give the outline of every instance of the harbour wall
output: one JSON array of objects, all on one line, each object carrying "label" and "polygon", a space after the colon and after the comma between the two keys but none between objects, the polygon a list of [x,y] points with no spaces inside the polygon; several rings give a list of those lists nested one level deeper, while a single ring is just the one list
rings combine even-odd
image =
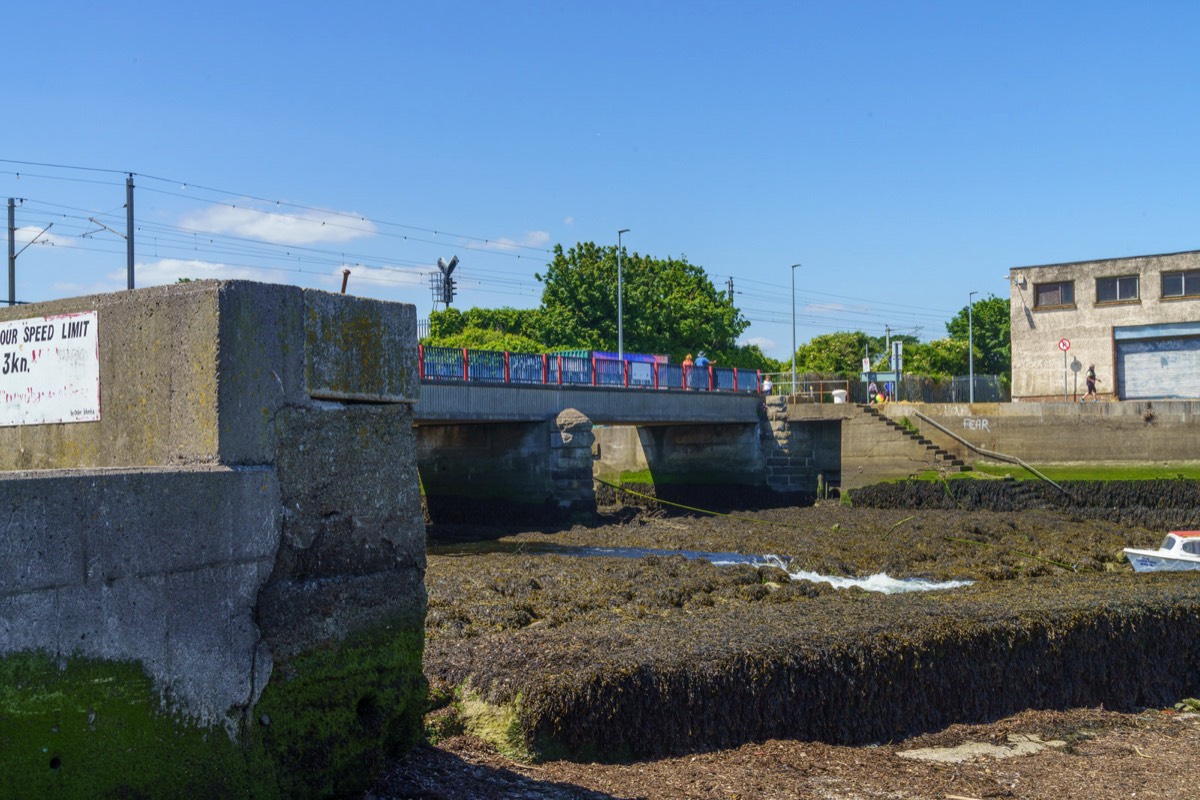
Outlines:
[{"label": "harbour wall", "polygon": [[[417,393],[413,307],[249,282],[203,281],[2,309],[0,326],[45,330],[15,342],[8,361],[28,368],[0,377],[6,424],[0,428],[0,672],[6,692],[0,695],[0,796],[324,796],[361,791],[388,758],[417,741],[423,707],[424,534],[416,467],[412,406]],[[89,421],[47,421],[29,413],[55,389],[53,372],[36,372],[37,358],[54,359],[48,329],[84,320],[91,328],[89,344],[71,357],[94,361],[95,385],[70,386],[85,397],[74,413]]]},{"label": "harbour wall", "polygon": [[[920,445],[861,406],[850,404],[789,404],[788,423],[799,428],[834,424],[838,431],[838,446],[814,449],[815,467],[823,474],[832,476],[841,489],[854,489],[880,482],[905,478],[930,470],[943,471],[952,459],[969,466],[977,462],[998,461],[969,448],[964,441],[980,449],[1018,458],[1033,465],[1102,464],[1183,464],[1200,462],[1195,443],[1200,440],[1200,401],[1131,401],[1088,403],[1043,402],[955,404],[915,404],[894,402],[872,407],[879,415],[903,424],[932,443],[932,447]],[[957,439],[917,416],[918,412],[957,435]],[[934,456],[935,448],[946,456]]]}]

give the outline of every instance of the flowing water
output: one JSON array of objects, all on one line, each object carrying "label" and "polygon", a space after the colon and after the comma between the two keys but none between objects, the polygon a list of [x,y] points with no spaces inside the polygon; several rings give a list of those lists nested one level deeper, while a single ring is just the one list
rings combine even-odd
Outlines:
[{"label": "flowing water", "polygon": [[680,556],[690,559],[706,560],[717,566],[744,564],[756,567],[767,566],[776,567],[786,572],[791,579],[827,583],[838,589],[857,587],[863,590],[888,594],[908,592],[953,589],[973,584],[968,580],[943,581],[939,582],[915,578],[899,579],[880,573],[860,578],[830,576],[791,567],[791,559],[772,554],[762,555],[750,555],[728,552],[714,552],[627,547],[574,546],[545,543],[482,541],[428,546],[427,554],[438,556],[463,556],[492,553],[533,555],[552,554],[582,557],[602,557],[631,558]]}]

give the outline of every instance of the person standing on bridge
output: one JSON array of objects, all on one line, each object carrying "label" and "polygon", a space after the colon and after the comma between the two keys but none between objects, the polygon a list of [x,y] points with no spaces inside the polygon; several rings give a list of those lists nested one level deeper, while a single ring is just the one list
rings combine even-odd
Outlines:
[{"label": "person standing on bridge", "polygon": [[694,363],[695,368],[696,386],[697,389],[706,390],[710,388],[710,379],[709,370],[710,362],[703,351],[699,351]]},{"label": "person standing on bridge", "polygon": [[683,384],[685,389],[691,388],[692,372],[694,364],[692,354],[688,353],[682,361]]}]

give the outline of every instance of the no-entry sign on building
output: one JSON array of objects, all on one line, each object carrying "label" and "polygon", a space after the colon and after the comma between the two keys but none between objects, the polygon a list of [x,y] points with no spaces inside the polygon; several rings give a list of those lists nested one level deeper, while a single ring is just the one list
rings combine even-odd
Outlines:
[{"label": "no-entry sign on building", "polygon": [[100,393],[97,318],[96,311],[0,322],[0,426],[96,421],[100,419]]}]

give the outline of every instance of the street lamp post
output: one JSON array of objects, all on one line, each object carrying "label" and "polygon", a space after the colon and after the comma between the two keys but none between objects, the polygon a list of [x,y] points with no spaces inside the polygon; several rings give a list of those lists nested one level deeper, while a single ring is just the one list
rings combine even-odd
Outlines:
[{"label": "street lamp post", "polygon": [[979,291],[971,291],[969,295],[968,315],[969,327],[969,403],[974,404],[974,379],[973,356],[973,297]]},{"label": "street lamp post", "polygon": [[797,394],[796,379],[796,353],[797,349],[796,338],[796,315],[795,292],[795,269],[802,264],[792,264],[791,269],[792,312],[792,385],[791,392],[792,396]]},{"label": "street lamp post", "polygon": [[618,352],[619,360],[624,361],[623,334],[623,291],[622,268],[622,249],[621,238],[623,234],[630,231],[630,229],[620,229],[618,232],[618,248],[617,252],[618,270]]}]

